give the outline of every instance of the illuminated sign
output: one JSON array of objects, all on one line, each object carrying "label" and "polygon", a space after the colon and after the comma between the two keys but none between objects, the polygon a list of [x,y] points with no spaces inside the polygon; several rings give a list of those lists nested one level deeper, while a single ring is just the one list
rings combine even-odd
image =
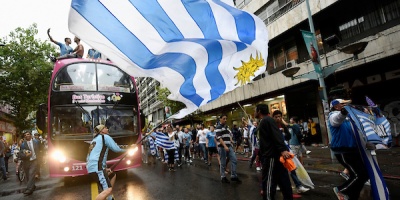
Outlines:
[{"label": "illuminated sign", "polygon": [[95,94],[85,94],[79,95],[75,94],[73,95],[72,96],[72,103],[78,102],[79,103],[105,103],[106,98],[105,95]]}]

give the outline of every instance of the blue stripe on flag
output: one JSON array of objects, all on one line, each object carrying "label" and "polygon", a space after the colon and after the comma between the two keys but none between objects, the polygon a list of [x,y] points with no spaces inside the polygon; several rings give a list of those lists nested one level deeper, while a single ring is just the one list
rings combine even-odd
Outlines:
[{"label": "blue stripe on flag", "polygon": [[[197,2],[192,1],[188,2],[182,1],[185,7],[189,14],[193,19],[196,23],[202,32],[205,38],[222,39],[218,31],[217,25],[215,21],[214,15],[208,2],[202,1],[195,1]],[[204,18],[209,18],[212,20],[208,21],[205,21]]]},{"label": "blue stripe on flag", "polygon": [[[144,66],[148,60],[148,59],[153,57],[153,55],[145,45],[133,34],[117,19],[103,5],[98,1],[85,1],[85,2],[74,0],[70,6],[74,9],[94,27],[131,60],[135,63],[140,66]],[[111,29],[108,27],[115,27],[118,26],[118,29]],[[101,17],[99,17],[99,13],[101,13]],[[135,46],[135,48],[131,48],[131,46]],[[93,12],[94,9],[97,12]],[[90,10],[86,8],[91,8]]]},{"label": "blue stripe on flag", "polygon": [[254,19],[249,13],[245,12],[242,11],[228,5],[218,0],[214,0],[214,4],[215,3],[221,6],[231,13],[235,20],[236,24],[237,33],[239,37],[240,41],[241,41],[247,44],[251,44],[256,38],[256,25]]},{"label": "blue stripe on flag", "polygon": [[[160,5],[156,0],[146,0],[144,1],[130,0],[131,3],[142,15],[157,31],[164,41],[168,42],[171,41],[178,39],[182,39],[184,38],[182,34]],[[157,12],[157,15],[153,14]]]}]

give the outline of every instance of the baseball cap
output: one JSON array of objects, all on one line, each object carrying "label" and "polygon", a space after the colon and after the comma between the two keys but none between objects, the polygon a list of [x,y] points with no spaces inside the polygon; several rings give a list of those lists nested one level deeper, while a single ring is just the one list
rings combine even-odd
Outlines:
[{"label": "baseball cap", "polygon": [[105,128],[105,125],[99,124],[101,125],[96,126],[95,129],[96,132],[99,133]]},{"label": "baseball cap", "polygon": [[332,107],[337,105],[340,104],[346,104],[351,103],[351,100],[337,99],[335,99],[331,101],[330,107],[332,108]]}]

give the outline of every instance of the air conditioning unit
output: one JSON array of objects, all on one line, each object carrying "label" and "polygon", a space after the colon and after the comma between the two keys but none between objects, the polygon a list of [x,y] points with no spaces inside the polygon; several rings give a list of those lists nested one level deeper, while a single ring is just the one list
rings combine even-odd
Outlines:
[{"label": "air conditioning unit", "polygon": [[291,61],[287,61],[286,64],[286,68],[288,68],[292,67],[296,65],[296,61],[294,60],[289,60]]}]

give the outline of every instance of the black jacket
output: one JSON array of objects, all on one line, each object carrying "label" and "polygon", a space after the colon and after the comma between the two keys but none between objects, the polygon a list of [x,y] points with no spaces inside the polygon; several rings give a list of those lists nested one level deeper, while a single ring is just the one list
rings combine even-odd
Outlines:
[{"label": "black jacket", "polygon": [[260,144],[260,156],[279,158],[281,154],[281,152],[289,150],[284,142],[284,138],[276,123],[272,117],[266,116],[261,121],[258,127]]}]

